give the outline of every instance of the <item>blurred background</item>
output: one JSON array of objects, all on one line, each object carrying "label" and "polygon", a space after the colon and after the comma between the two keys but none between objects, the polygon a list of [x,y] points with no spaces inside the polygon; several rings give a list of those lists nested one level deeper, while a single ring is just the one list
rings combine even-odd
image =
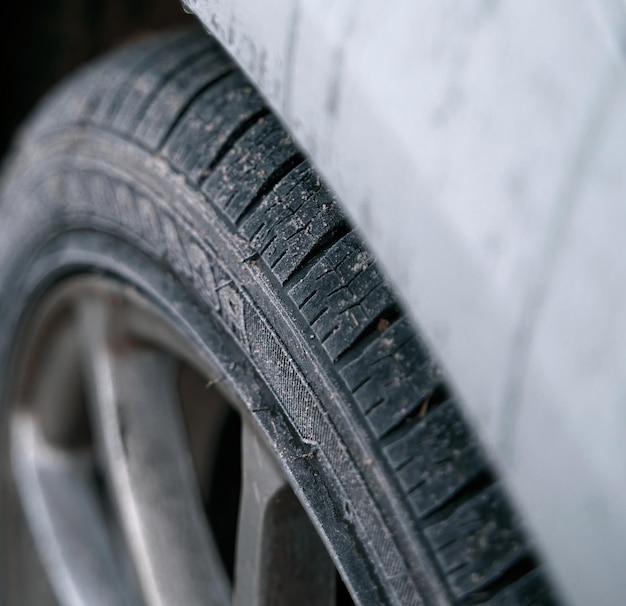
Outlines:
[{"label": "blurred background", "polygon": [[15,130],[45,93],[64,76],[90,59],[123,42],[147,33],[193,21],[192,17],[185,14],[177,0],[36,0],[29,2],[10,2],[3,6],[3,18],[0,22],[0,79],[2,92],[0,106],[0,156],[5,154]]}]

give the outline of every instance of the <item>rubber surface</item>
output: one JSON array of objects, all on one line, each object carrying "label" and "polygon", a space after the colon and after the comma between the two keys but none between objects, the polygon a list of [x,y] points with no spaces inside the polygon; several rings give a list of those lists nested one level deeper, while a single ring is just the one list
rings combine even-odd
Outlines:
[{"label": "rubber surface", "polygon": [[[135,250],[151,259],[152,272],[171,277],[170,304],[218,318],[278,402],[275,408],[260,405],[261,396],[250,396],[250,409],[273,440],[357,599],[364,604],[473,604],[546,605],[555,603],[529,541],[421,339],[405,317],[370,254],[342,215],[335,200],[247,81],[211,38],[200,32],[177,32],[120,50],[62,86],[44,103],[17,143],[0,200],[1,318],[10,318],[12,301],[7,284],[43,254],[44,243],[68,240],[56,250],[57,257],[80,241],[92,251],[87,269],[118,272],[140,284],[139,271],[124,270],[122,251]],[[294,430],[291,438],[270,426],[278,417]],[[106,256],[117,260],[113,269],[107,267]],[[127,253],[129,269],[134,253]]]}]

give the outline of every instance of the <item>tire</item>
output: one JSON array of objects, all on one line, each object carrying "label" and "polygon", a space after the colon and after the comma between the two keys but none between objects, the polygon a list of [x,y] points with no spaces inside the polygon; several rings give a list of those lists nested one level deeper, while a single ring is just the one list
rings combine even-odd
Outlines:
[{"label": "tire", "polygon": [[368,251],[340,211],[335,200],[252,87],[212,39],[203,32],[175,32],[121,49],[80,73],[51,95],[23,130],[5,167],[0,205],[0,385],[6,403],[15,351],[31,311],[53,285],[74,274],[105,275],[130,285],[157,305],[182,332],[213,354],[244,402],[249,416],[263,432],[325,542],[357,604],[477,604],[526,606],[555,603],[528,539],[426,347],[402,311]]}]

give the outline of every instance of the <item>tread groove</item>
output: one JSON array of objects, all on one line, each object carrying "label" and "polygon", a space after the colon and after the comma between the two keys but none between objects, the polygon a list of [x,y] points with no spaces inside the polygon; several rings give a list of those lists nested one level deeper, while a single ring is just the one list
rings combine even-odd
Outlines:
[{"label": "tread groove", "polygon": [[200,97],[227,77],[233,74],[235,68],[227,68],[225,72],[218,75],[206,83],[201,87],[187,100],[162,136],[157,148],[161,151],[167,144],[171,136],[177,129],[179,125],[185,118],[189,111]]},{"label": "tread groove", "polygon": [[201,48],[183,59],[178,64],[174,65],[163,74],[161,76],[158,82],[153,87],[151,91],[139,102],[134,104],[133,113],[137,116],[143,116],[153,102],[154,102],[163,86],[164,86],[181,70],[183,70],[193,65],[200,59],[206,55],[207,49]]},{"label": "tread groove", "polygon": [[352,231],[347,222],[343,221],[329,233],[318,241],[318,242],[302,260],[299,265],[289,278],[286,279],[283,284],[287,288],[298,283],[318,262],[326,253],[328,249],[338,242]]},{"label": "tread groove", "polygon": [[[455,493],[443,503],[425,516],[422,518],[427,528],[428,526],[450,518],[459,509],[465,504],[471,501],[477,496],[481,494],[488,488],[494,485],[495,481],[492,475],[488,472],[484,471]],[[413,490],[418,488],[414,486]]]},{"label": "tread groove", "polygon": [[250,201],[245,209],[237,218],[235,222],[237,226],[241,225],[255,208],[272,190],[286,176],[299,165],[305,162],[304,156],[298,151],[275,169]]},{"label": "tread groove", "polygon": [[495,596],[500,592],[539,568],[533,556],[524,556],[514,563],[497,578],[489,583],[478,588],[465,598],[468,605],[485,603],[485,598],[489,599]]},{"label": "tread groove", "polygon": [[[122,107],[129,102],[130,95],[133,91],[132,86],[142,74],[147,73],[158,66],[160,62],[165,60],[172,55],[172,47],[178,46],[178,53],[189,52],[187,46],[192,46],[198,42],[197,31],[194,35],[180,33],[172,35],[163,45],[157,46],[153,52],[146,56],[136,65],[126,73],[126,78],[117,84],[117,96],[111,97],[103,93],[98,97],[93,117],[97,116],[96,121],[113,126]],[[192,51],[192,55],[196,55],[196,51]],[[121,128],[115,129],[121,132]],[[182,61],[186,59],[181,56]],[[152,93],[154,88],[150,87]]]},{"label": "tread groove", "polygon": [[393,434],[403,426],[408,426],[414,422],[418,422],[428,414],[432,412],[443,403],[451,401],[451,397],[446,384],[442,382],[438,382],[433,387],[431,391],[422,399],[418,401],[408,410],[404,416],[388,428],[380,437],[381,442],[386,444],[394,441]]},{"label": "tread groove", "polygon": [[343,353],[337,358],[336,363],[339,367],[345,366],[362,352],[371,342],[380,337],[382,332],[403,317],[402,312],[395,301],[387,307],[373,319],[348,350]]},{"label": "tread groove", "polygon": [[269,114],[269,108],[262,108],[238,125],[218,149],[215,154],[208,167],[208,172],[212,172],[220,163],[227,154],[234,146],[238,140],[242,138],[258,121]]},{"label": "tread groove", "polygon": [[561,603],[553,594],[545,580],[541,566],[532,558],[522,558],[512,569],[504,573],[502,577],[496,580],[490,585],[468,596],[463,606],[483,605],[488,606],[551,606]]}]

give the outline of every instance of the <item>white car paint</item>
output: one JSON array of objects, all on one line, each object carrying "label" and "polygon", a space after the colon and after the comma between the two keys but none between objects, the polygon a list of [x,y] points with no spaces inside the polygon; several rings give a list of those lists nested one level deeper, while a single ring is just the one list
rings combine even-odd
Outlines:
[{"label": "white car paint", "polygon": [[626,584],[626,257],[623,241],[626,234],[626,80],[623,61],[624,8],[620,1],[562,0],[395,0],[187,0],[186,4],[233,55],[262,92],[335,191],[374,252],[461,394],[466,410],[519,505],[568,603],[576,605],[625,603]]}]

